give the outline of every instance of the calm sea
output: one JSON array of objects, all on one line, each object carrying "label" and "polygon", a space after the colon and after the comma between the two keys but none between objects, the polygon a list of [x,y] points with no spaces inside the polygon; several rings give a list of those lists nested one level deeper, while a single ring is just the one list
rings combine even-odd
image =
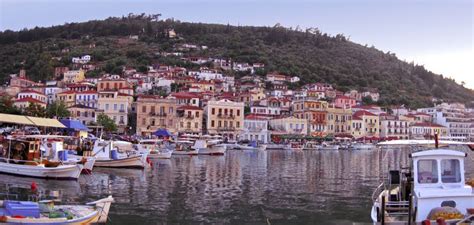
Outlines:
[{"label": "calm sea", "polygon": [[[64,202],[77,202],[82,203],[111,195],[115,198],[116,202],[112,205],[109,224],[302,224],[339,224],[370,224],[371,194],[378,185],[382,176],[390,169],[408,165],[408,150],[386,151],[306,151],[302,152],[282,151],[228,151],[225,156],[181,156],[166,160],[154,160],[152,168],[144,170],[95,168],[92,175],[82,177],[77,181],[50,181],[27,178],[19,178],[7,175],[0,175],[0,191],[25,194],[32,181],[36,182],[41,190],[58,190],[63,196]],[[471,158],[467,158],[467,177],[474,177],[474,153],[470,153]]]}]

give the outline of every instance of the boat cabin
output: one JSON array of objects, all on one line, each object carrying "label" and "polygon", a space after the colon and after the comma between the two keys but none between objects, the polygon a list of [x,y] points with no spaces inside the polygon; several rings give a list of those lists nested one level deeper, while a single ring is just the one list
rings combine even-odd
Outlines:
[{"label": "boat cabin", "polygon": [[429,215],[431,210],[438,207],[449,206],[458,209],[461,213],[465,213],[467,208],[474,208],[474,195],[472,187],[465,184],[464,158],[468,155],[466,153],[458,151],[442,149],[422,151],[411,154],[413,161],[413,190],[414,202],[416,209],[416,221],[426,219]]}]

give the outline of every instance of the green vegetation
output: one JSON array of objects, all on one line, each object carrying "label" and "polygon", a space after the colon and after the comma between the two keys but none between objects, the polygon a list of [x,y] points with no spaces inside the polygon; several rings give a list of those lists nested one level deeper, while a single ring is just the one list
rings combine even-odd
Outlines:
[{"label": "green vegetation", "polygon": [[[354,88],[360,90],[375,88],[381,93],[381,105],[403,104],[413,107],[429,106],[433,97],[447,101],[470,103],[474,102],[474,92],[458,84],[452,79],[427,71],[423,66],[400,61],[394,53],[386,52],[352,42],[342,35],[331,36],[314,28],[304,30],[285,28],[278,25],[271,27],[260,27],[191,23],[169,20],[157,21],[157,15],[147,16],[143,14],[119,18],[110,18],[102,21],[96,20],[83,23],[73,23],[46,28],[36,28],[17,32],[9,31],[0,32],[0,79],[6,80],[9,74],[18,72],[20,68],[26,68],[28,76],[35,80],[51,79],[55,66],[70,66],[71,57],[90,53],[94,62],[100,69],[89,74],[96,77],[102,73],[121,73],[123,66],[131,66],[140,71],[146,71],[148,65],[159,63],[181,66],[194,70],[200,66],[184,62],[177,57],[163,57],[156,53],[164,51],[172,52],[177,45],[185,43],[208,46],[208,50],[192,50],[184,53],[188,56],[204,56],[230,58],[236,62],[265,63],[265,71],[258,71],[257,75],[263,75],[267,72],[275,71],[286,74],[299,76],[301,80],[298,85],[314,82],[325,82],[330,83],[340,90],[348,90]],[[164,31],[172,27],[180,38],[169,39]],[[128,39],[129,35],[139,35],[139,41]],[[246,74],[229,73],[238,77]]]},{"label": "green vegetation", "polygon": [[46,113],[47,117],[52,118],[65,118],[70,116],[70,113],[63,101],[56,101],[51,104],[48,105],[46,109]]},{"label": "green vegetation", "polygon": [[102,113],[97,116],[97,124],[103,127],[106,132],[115,132],[117,131],[117,127],[115,123],[111,118],[106,115]]}]

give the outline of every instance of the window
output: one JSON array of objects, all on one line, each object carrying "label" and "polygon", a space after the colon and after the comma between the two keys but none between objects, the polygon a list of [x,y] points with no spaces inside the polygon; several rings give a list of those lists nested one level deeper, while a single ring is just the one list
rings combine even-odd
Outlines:
[{"label": "window", "polygon": [[239,128],[240,128],[240,122],[237,121],[236,123],[236,127]]},{"label": "window", "polygon": [[199,112],[197,110],[196,114],[196,118],[199,118]]},{"label": "window", "polygon": [[169,113],[172,114],[174,111],[173,107],[170,107],[169,109]]},{"label": "window", "polygon": [[114,110],[117,110],[117,104],[114,104],[114,108],[113,106]]},{"label": "window", "polygon": [[456,159],[445,159],[441,160],[441,178],[443,183],[456,183],[461,182],[460,162]]},{"label": "window", "polygon": [[211,122],[211,127],[215,127],[215,121],[213,119]]},{"label": "window", "polygon": [[142,107],[142,113],[146,113],[146,106],[144,104]]},{"label": "window", "polygon": [[199,124],[198,122],[195,122],[195,128],[198,128]]},{"label": "window", "polygon": [[437,183],[438,181],[438,174],[437,161],[435,160],[419,160],[418,163],[418,183],[423,184]]},{"label": "window", "polygon": [[109,104],[105,104],[105,110],[108,110],[109,108]]},{"label": "window", "polygon": [[237,116],[240,116],[240,110],[237,110],[237,114],[236,112]]},{"label": "window", "polygon": [[212,115],[216,114],[215,113],[215,108],[210,109],[212,110]]}]

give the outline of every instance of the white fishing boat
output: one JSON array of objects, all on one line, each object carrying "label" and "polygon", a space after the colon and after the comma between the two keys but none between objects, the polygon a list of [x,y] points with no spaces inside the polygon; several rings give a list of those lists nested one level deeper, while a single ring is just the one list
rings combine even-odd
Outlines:
[{"label": "white fishing boat", "polygon": [[147,160],[147,153],[140,153],[136,151],[128,151],[120,152],[118,147],[114,147],[113,141],[105,141],[97,140],[94,145],[93,155],[96,159],[95,164],[96,167],[102,167],[125,168],[139,168],[143,169],[148,165]]},{"label": "white fishing boat", "polygon": [[57,205],[52,201],[41,201],[37,202],[25,201],[14,201],[8,200],[0,201],[0,205],[3,215],[0,219],[0,223],[11,224],[22,224],[55,225],[70,225],[106,223],[111,204],[114,200],[111,195],[109,197],[88,203],[85,205]]},{"label": "white fishing boat", "polygon": [[325,142],[324,142],[319,146],[318,150],[339,150],[340,146],[336,144],[332,144]]},{"label": "white fishing boat", "polygon": [[15,138],[11,137],[7,137],[7,141],[1,145],[0,172],[14,175],[52,179],[78,179],[84,166],[82,164],[64,165],[59,162],[53,162],[43,158],[40,148],[41,143],[38,139],[32,138],[19,137]]},{"label": "white fishing boat", "polygon": [[148,154],[148,158],[155,159],[170,159],[172,155],[173,149],[174,148],[170,145],[163,142],[165,141],[158,139],[146,139],[144,140],[140,140],[138,145],[137,146],[139,152],[147,153]]},{"label": "white fishing boat", "polygon": [[286,149],[287,150],[298,151],[302,151],[303,149],[303,144],[302,144],[299,142],[293,142],[289,143]]},{"label": "white fishing boat", "polygon": [[179,140],[177,141],[176,142],[176,147],[175,149],[172,153],[172,155],[198,155],[198,149],[192,148],[194,142],[187,140]]},{"label": "white fishing boat", "polygon": [[53,162],[55,161],[60,162],[65,165],[69,165],[82,164],[83,166],[83,171],[81,172],[89,173],[91,172],[95,163],[95,157],[87,157],[69,153],[69,151],[63,148],[64,144],[62,140],[51,140],[51,138],[49,135],[50,141],[45,137],[41,143],[40,149],[42,152],[43,158]]},{"label": "white fishing boat", "polygon": [[[384,224],[388,225],[403,224],[419,224],[423,223],[439,224],[435,221],[443,219],[447,224],[472,224],[472,220],[467,218],[473,218],[472,214],[474,210],[474,194],[472,186],[466,184],[464,165],[464,160],[467,155],[465,152],[445,149],[434,149],[430,150],[420,151],[410,154],[411,162],[410,168],[403,170],[395,170],[389,171],[389,177],[387,182],[383,182],[374,192],[372,197],[374,201],[371,213],[371,217],[374,224]],[[462,219],[471,222],[461,223]]]},{"label": "white fishing boat", "polygon": [[350,149],[355,150],[371,150],[375,148],[376,147],[375,145],[371,143],[366,143],[356,142],[351,144]]},{"label": "white fishing boat", "polygon": [[196,149],[198,150],[198,154],[203,155],[224,155],[226,151],[226,145],[221,143],[223,141],[219,139],[208,140],[204,139],[199,139],[201,140],[196,140],[192,148]]}]

